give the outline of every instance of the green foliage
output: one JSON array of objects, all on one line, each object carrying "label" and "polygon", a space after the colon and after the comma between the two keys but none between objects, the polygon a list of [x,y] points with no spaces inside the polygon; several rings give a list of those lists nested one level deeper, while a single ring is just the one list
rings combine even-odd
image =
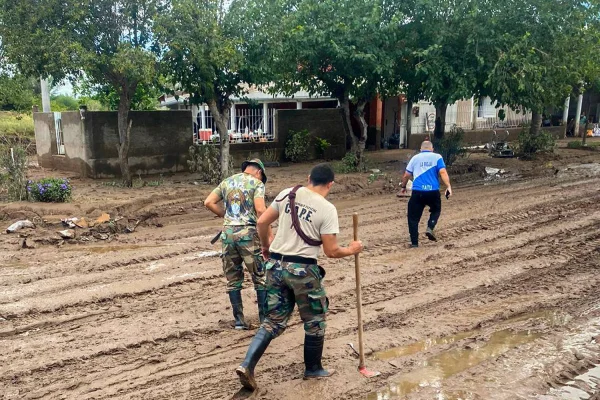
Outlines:
[{"label": "green foliage", "polygon": [[15,141],[4,139],[0,146],[0,181],[2,184],[2,189],[0,189],[0,193],[4,192],[9,201],[20,201],[27,198],[26,185],[27,154],[24,146]]},{"label": "green foliage", "polygon": [[555,147],[556,141],[552,134],[543,130],[536,135],[532,135],[528,130],[525,129],[519,134],[516,152],[521,158],[526,159],[534,158],[536,154],[553,152]]},{"label": "green foliage", "polygon": [[[119,92],[111,85],[103,84],[95,84],[85,79],[76,83],[75,88],[75,92],[84,96],[79,100],[79,104],[85,104],[89,111],[94,111],[117,110],[119,105],[120,99]],[[157,87],[155,81],[150,83],[141,83],[137,85],[135,92],[132,97],[130,109],[138,111],[149,111],[156,110],[159,104],[158,99],[163,93],[158,85]]]},{"label": "green foliage", "polygon": [[317,137],[314,138],[315,143],[315,147],[316,153],[318,158],[323,158],[325,154],[326,151],[331,147],[331,143],[324,139]]},{"label": "green foliage", "polygon": [[567,148],[572,149],[588,149],[595,150],[595,148],[600,148],[600,142],[587,142],[584,147],[583,141],[579,140],[575,140],[573,141],[569,141],[567,144]]},{"label": "green foliage", "polygon": [[[201,180],[211,184],[217,184],[221,181],[220,158],[220,154],[219,147],[211,144],[193,144],[189,149],[190,160],[187,160],[189,171],[193,173],[199,173]],[[233,171],[233,164],[231,158],[229,161],[229,170]]]},{"label": "green foliage", "polygon": [[286,158],[293,162],[304,162],[309,160],[310,156],[309,148],[310,148],[309,144],[311,140],[311,136],[308,130],[304,130],[296,131],[290,130],[288,136],[285,147],[285,154]]},{"label": "green foliage", "polygon": [[461,128],[454,125],[449,133],[446,133],[442,138],[433,140],[435,151],[439,153],[443,158],[447,166],[451,166],[457,159],[466,155],[466,151],[464,148],[464,130]]},{"label": "green foliage", "polygon": [[358,163],[358,159],[356,153],[352,152],[348,152],[340,161],[334,163],[333,165],[335,172],[344,174],[351,173],[359,172]]},{"label": "green foliage", "polygon": [[27,192],[29,193],[29,197],[32,201],[43,202],[66,202],[70,200],[72,191],[72,187],[68,179],[58,178],[44,178],[37,181],[27,181]]},{"label": "green foliage", "polygon": [[22,75],[16,74],[0,73],[0,111],[8,111],[31,112],[32,107],[36,102],[35,89],[35,81]]},{"label": "green foliage", "polygon": [[9,112],[0,112],[0,135],[34,138],[34,124],[31,114],[24,114]]},{"label": "green foliage", "polygon": [[79,104],[78,100],[70,96],[64,95],[60,95],[56,96],[51,96],[51,111],[75,111],[79,109]]}]

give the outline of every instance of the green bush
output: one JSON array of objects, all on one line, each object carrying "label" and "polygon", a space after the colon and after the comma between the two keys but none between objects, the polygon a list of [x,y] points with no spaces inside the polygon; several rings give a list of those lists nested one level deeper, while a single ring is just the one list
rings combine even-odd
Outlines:
[{"label": "green bush", "polygon": [[553,152],[556,141],[552,134],[542,130],[537,136],[532,136],[526,128],[519,134],[516,154],[523,158],[531,158],[535,156],[535,154]]},{"label": "green bush", "polygon": [[325,153],[328,148],[331,147],[331,143],[324,139],[317,137],[315,137],[315,147],[316,153],[318,158],[324,158]]},{"label": "green bush", "polygon": [[572,149],[579,149],[583,147],[582,141],[576,140],[574,141],[572,141],[568,142],[567,147],[567,148]]},{"label": "green bush", "polygon": [[305,130],[296,131],[290,130],[286,144],[285,150],[285,154],[286,158],[293,162],[303,162],[308,161],[310,156],[309,149],[309,145],[311,138],[309,131],[305,129]]},{"label": "green bush", "polygon": [[451,166],[457,159],[466,155],[463,142],[464,138],[464,130],[456,125],[440,139],[434,139],[433,144],[436,152],[438,152],[443,158],[447,166]]},{"label": "green bush", "polygon": [[27,181],[27,191],[31,200],[33,201],[46,202],[65,202],[70,200],[72,191],[72,187],[68,179],[58,178],[46,178],[36,181]]},{"label": "green bush", "polygon": [[25,180],[26,178],[27,156],[25,147],[16,142],[11,142],[6,139],[0,146],[0,181],[2,184],[2,192],[4,192],[9,200],[16,201],[26,200],[27,196]]},{"label": "green bush", "polygon": [[[211,184],[218,184],[221,180],[220,148],[218,146],[211,144],[193,144],[189,149],[190,159],[187,161],[190,172],[200,174],[201,180]],[[231,156],[229,162],[229,170],[233,172],[233,161]]]}]

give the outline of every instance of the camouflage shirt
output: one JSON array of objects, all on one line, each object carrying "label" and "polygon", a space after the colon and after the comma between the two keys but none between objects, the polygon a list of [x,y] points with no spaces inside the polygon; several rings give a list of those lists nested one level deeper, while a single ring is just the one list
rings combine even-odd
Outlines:
[{"label": "camouflage shirt", "polygon": [[225,212],[224,221],[224,226],[255,226],[258,218],[254,206],[254,198],[264,198],[265,194],[265,186],[261,181],[246,173],[239,173],[224,180],[212,192],[216,194],[224,201]]}]

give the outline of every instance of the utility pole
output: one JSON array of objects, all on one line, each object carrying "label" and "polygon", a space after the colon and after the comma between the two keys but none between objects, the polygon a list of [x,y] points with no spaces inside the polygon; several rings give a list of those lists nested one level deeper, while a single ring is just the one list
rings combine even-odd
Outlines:
[{"label": "utility pole", "polygon": [[42,111],[45,112],[51,112],[50,101],[50,97],[48,83],[47,79],[40,78],[41,93],[42,99]]}]

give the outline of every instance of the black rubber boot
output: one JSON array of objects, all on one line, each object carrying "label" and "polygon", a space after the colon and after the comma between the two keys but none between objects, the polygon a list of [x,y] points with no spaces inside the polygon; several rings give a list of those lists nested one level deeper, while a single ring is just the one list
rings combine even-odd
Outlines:
[{"label": "black rubber boot", "polygon": [[242,299],[240,290],[238,290],[229,292],[229,296],[235,321],[235,330],[247,330],[248,326],[244,320]]},{"label": "black rubber boot", "polygon": [[305,335],[304,350],[304,356],[305,368],[304,379],[323,378],[329,377],[335,373],[335,370],[328,371],[324,369],[321,362],[324,343],[324,336],[319,336]]},{"label": "black rubber boot", "polygon": [[264,352],[270,343],[273,337],[265,328],[261,327],[253,339],[249,347],[245,358],[241,365],[236,369],[236,373],[238,374],[241,384],[247,389],[254,391],[258,387],[254,377],[254,368],[264,353]]},{"label": "black rubber boot", "polygon": [[266,290],[256,290],[258,307],[259,317],[260,324],[262,324],[264,320],[266,313],[266,306],[267,294]]}]

